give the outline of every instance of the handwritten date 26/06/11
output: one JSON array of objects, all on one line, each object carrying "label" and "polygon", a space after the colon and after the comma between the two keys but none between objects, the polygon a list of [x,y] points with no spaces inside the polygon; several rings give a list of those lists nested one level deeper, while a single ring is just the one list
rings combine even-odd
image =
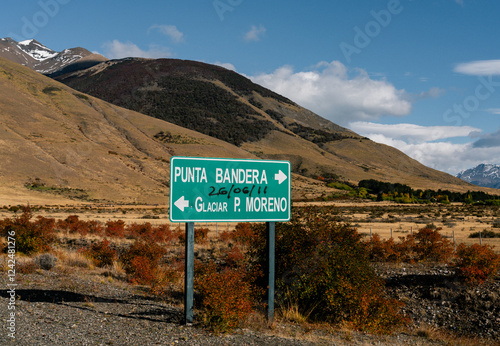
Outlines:
[{"label": "handwritten date 26/06/11", "polygon": [[248,195],[250,198],[254,192],[258,194],[267,194],[267,186],[264,187],[260,186],[257,188],[256,184],[251,186],[252,187],[246,186],[242,188],[232,185],[229,190],[225,187],[221,187],[218,189],[214,186],[210,186],[210,190],[209,195],[210,197],[219,196],[227,196],[228,199],[230,199],[232,195],[236,195],[241,194]]}]

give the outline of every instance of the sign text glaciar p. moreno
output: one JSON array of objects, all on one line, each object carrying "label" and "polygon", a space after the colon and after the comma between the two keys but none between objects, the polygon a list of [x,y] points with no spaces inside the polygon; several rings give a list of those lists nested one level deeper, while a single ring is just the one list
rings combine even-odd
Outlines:
[{"label": "sign text glaciar p. moreno", "polygon": [[227,221],[288,221],[290,217],[290,163],[286,161],[230,159],[182,157],[171,157],[170,189],[170,218],[172,222]]}]

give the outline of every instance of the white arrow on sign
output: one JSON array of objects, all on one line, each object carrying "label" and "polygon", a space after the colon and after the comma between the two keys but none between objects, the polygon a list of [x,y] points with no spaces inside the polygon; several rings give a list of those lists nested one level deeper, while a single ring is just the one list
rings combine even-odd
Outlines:
[{"label": "white arrow on sign", "polygon": [[275,174],[275,178],[273,178],[279,182],[279,184],[282,184],[287,178],[287,176],[280,170],[279,169],[279,173]]},{"label": "white arrow on sign", "polygon": [[182,197],[175,202],[174,205],[179,208],[183,213],[184,211],[184,209],[189,207],[189,200],[185,200],[183,195]]}]

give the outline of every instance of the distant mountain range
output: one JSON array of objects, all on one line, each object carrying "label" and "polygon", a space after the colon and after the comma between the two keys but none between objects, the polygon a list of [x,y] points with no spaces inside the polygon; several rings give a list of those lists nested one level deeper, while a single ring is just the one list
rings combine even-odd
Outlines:
[{"label": "distant mountain range", "polygon": [[86,68],[107,60],[106,58],[98,54],[95,54],[81,47],[66,49],[61,52],[56,52],[33,39],[19,42],[17,42],[10,38],[2,38],[0,41],[0,57],[2,57],[33,69],[43,74],[52,74],[58,72],[65,73],[77,69]]},{"label": "distant mountain range", "polygon": [[456,176],[465,181],[473,184],[479,186],[500,189],[500,165],[492,164],[480,164],[474,168],[468,169],[461,172]]},{"label": "distant mountain range", "polygon": [[[406,184],[416,189],[443,189],[462,192],[474,189],[472,185],[449,174],[426,167],[395,148],[372,141],[333,123],[237,73],[218,66],[192,61],[173,59],[144,59],[132,58],[113,60],[96,57],[82,48],[56,52],[33,40],[18,43],[10,39],[0,39],[0,162],[0,201],[7,196],[18,196],[21,201],[31,200],[26,194],[47,195],[56,193],[70,198],[131,203],[164,203],[168,195],[169,159],[174,155],[191,156],[289,160],[293,171],[292,194],[294,199],[311,198],[333,193],[322,181],[332,179],[354,183],[367,179]],[[32,70],[50,75],[54,80]]]}]

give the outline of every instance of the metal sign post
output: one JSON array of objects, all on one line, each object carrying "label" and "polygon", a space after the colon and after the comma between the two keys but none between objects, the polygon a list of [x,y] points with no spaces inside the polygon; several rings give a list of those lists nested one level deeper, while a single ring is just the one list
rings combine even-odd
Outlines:
[{"label": "metal sign post", "polygon": [[193,323],[193,297],[194,283],[193,285],[194,277],[194,223],[186,223],[185,238],[186,243],[185,244],[185,290],[184,294],[185,314],[185,323],[189,324]]},{"label": "metal sign post", "polygon": [[268,276],[268,288],[267,292],[268,304],[268,323],[272,325],[274,318],[274,304],[275,282],[275,222],[266,222],[267,238],[267,245],[266,243],[267,251],[267,262],[268,266],[267,270]]}]

